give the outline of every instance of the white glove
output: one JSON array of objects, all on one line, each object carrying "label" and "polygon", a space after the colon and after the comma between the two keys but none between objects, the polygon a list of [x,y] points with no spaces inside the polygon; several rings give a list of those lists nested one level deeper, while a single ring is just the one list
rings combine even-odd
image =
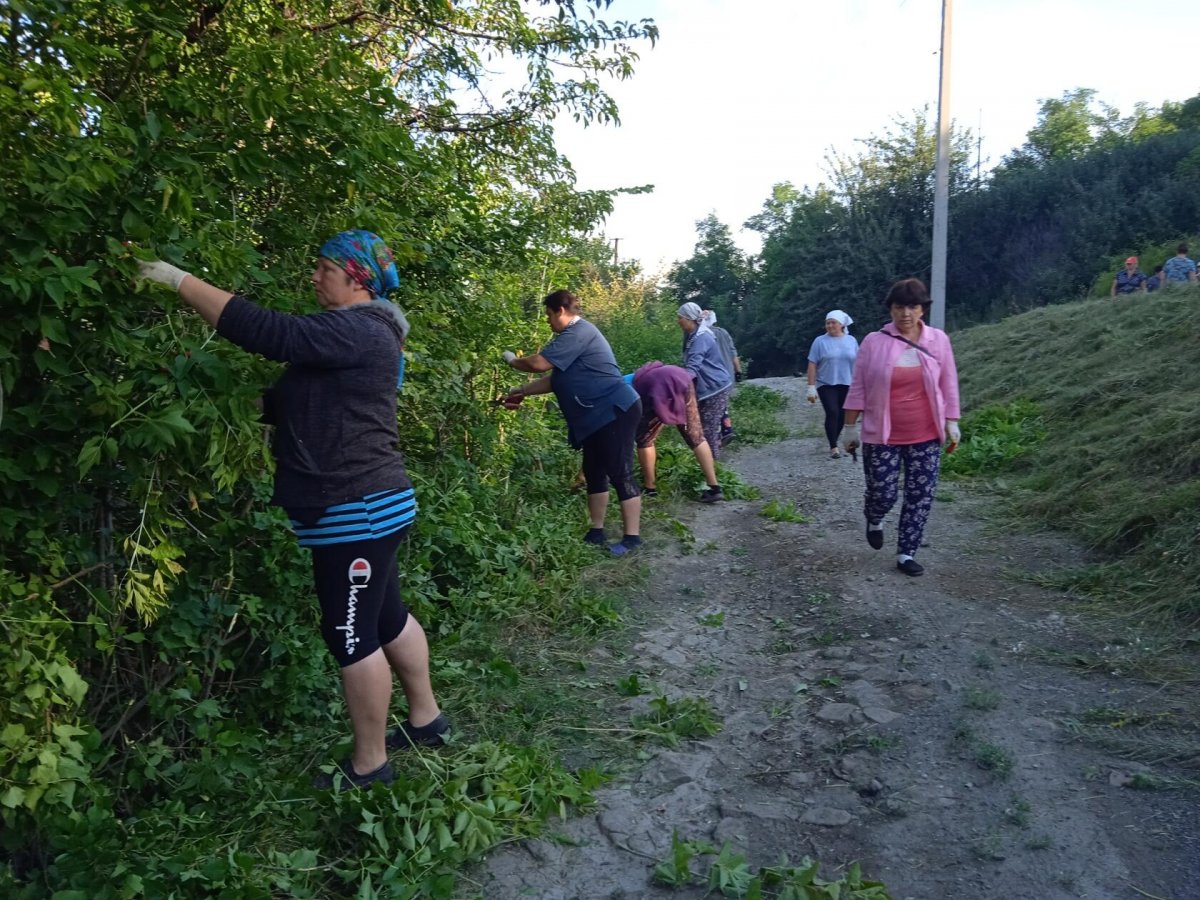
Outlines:
[{"label": "white glove", "polygon": [[847,451],[861,446],[860,435],[860,425],[857,423],[845,425],[842,434],[844,447]]},{"label": "white glove", "polygon": [[818,398],[818,394],[816,386],[811,384],[807,386],[806,398],[809,403],[816,403]]},{"label": "white glove", "polygon": [[511,365],[517,358],[516,354],[512,351],[507,350],[502,353],[502,358],[505,363]]},{"label": "white glove", "polygon": [[190,273],[164,261],[158,260],[150,261],[138,260],[139,278],[168,286],[177,291],[181,283]]},{"label": "white glove", "polygon": [[961,441],[961,434],[958,422],[955,420],[946,420],[946,435],[947,439],[946,452],[952,452],[957,448]]}]

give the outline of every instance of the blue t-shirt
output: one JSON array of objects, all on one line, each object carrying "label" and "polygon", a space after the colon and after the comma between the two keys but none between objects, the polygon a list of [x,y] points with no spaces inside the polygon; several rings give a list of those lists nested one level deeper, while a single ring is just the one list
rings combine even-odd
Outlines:
[{"label": "blue t-shirt", "polygon": [[826,333],[819,336],[813,341],[807,360],[816,365],[816,386],[829,385],[849,385],[852,381],[854,365],[858,350],[857,340],[849,334],[833,337]]},{"label": "blue t-shirt", "polygon": [[568,439],[573,447],[580,447],[585,439],[616,419],[618,411],[625,411],[638,402],[639,396],[632,386],[624,381],[608,342],[594,325],[584,319],[579,319],[555,336],[539,353],[554,367],[551,377],[553,390],[568,427]]},{"label": "blue t-shirt", "polygon": [[1189,281],[1189,274],[1197,272],[1196,262],[1185,256],[1175,256],[1163,263],[1163,274],[1169,283],[1185,283]]}]

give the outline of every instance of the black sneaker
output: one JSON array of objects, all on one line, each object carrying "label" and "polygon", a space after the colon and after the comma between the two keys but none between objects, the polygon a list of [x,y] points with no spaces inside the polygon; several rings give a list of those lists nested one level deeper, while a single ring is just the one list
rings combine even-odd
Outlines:
[{"label": "black sneaker", "polygon": [[607,541],[603,529],[590,529],[582,540],[586,543],[602,547],[607,545]]},{"label": "black sneaker", "polygon": [[344,791],[354,788],[368,787],[374,783],[391,784],[395,777],[391,764],[387,761],[375,770],[361,775],[355,771],[351,759],[347,758],[339,762],[335,771],[331,773],[321,773],[313,779],[313,787],[320,790],[333,789],[337,784],[337,790]]},{"label": "black sneaker", "polygon": [[438,747],[446,745],[450,731],[450,723],[444,714],[440,714],[428,724],[418,727],[407,721],[393,729],[387,734],[386,745],[389,750],[406,749],[417,747]]},{"label": "black sneaker", "polygon": [[914,559],[910,558],[901,562],[897,562],[897,567],[900,571],[909,576],[919,576],[923,574],[924,568]]},{"label": "black sneaker", "polygon": [[641,492],[643,496],[648,497],[657,497],[658,493],[657,489],[652,487],[643,487]]},{"label": "black sneaker", "polygon": [[882,529],[872,529],[868,526],[866,533],[866,539],[870,547],[877,550],[882,548],[884,541],[884,533]]},{"label": "black sneaker", "polygon": [[723,491],[719,486],[707,488],[699,497],[699,502],[706,503],[712,503],[724,500]]}]

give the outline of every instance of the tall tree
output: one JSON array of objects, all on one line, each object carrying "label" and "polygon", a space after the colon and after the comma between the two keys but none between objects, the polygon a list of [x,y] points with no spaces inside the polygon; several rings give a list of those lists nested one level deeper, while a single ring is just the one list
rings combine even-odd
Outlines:
[{"label": "tall tree", "polygon": [[690,258],[675,265],[667,275],[668,291],[680,302],[695,302],[703,308],[712,308],[722,319],[733,320],[741,308],[749,289],[752,270],[749,258],[734,242],[729,227],[720,221],[713,212],[696,223],[697,240],[693,254]]}]

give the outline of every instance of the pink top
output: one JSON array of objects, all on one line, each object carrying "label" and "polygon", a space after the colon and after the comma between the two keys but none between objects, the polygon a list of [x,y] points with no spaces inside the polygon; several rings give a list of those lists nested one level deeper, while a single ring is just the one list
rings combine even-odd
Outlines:
[{"label": "pink top", "polygon": [[[888,335],[899,333],[892,322],[879,331],[868,334],[861,344],[844,409],[861,411],[861,438],[866,443],[883,444],[892,432],[891,403],[891,384],[896,361],[909,345]],[[922,323],[917,344],[929,353],[917,352],[926,398],[939,440],[945,440],[945,420],[960,418],[957,372],[949,338],[944,331]]]},{"label": "pink top", "polygon": [[920,366],[904,366],[896,365],[893,370],[890,394],[890,415],[891,427],[885,443],[892,445],[910,445],[938,439],[939,431],[933,417],[925,387]]}]

